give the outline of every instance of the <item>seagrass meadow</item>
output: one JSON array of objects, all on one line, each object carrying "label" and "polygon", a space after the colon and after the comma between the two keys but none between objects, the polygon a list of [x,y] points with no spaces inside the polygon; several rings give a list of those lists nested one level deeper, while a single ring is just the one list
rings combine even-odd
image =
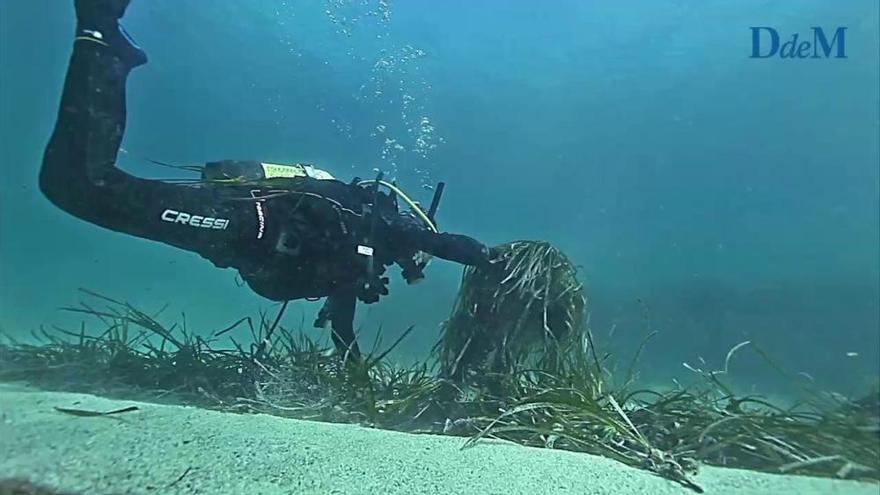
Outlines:
[{"label": "seagrass meadow", "polygon": [[[123,301],[84,290],[84,302],[65,309],[84,316],[80,329],[43,329],[34,336],[40,343],[7,341],[0,348],[0,379],[55,391],[80,392],[152,402],[184,404],[246,415],[261,413],[281,417],[360,425],[369,428],[461,437],[464,450],[495,438],[528,446],[598,455],[672,481],[697,493],[713,491],[695,480],[701,465],[877,483],[880,478],[880,398],[876,389],[855,400],[809,388],[792,378],[801,401],[784,407],[758,395],[737,395],[729,383],[741,353],[759,353],[771,367],[776,365],[756,344],[747,341],[733,348],[717,369],[691,367],[698,384],[653,390],[636,387],[637,362],[617,367],[612,356],[596,347],[582,313],[588,301],[567,257],[547,243],[519,241],[502,246],[494,273],[478,273],[472,268],[464,274],[457,302],[430,359],[413,366],[399,366],[390,356],[409,330],[388,346],[377,344],[361,360],[333,353],[299,331],[280,324],[281,314],[242,319],[230,327],[207,335],[180,322],[166,327],[158,314],[150,315]],[[124,416],[127,410],[99,411],[63,407],[57,413],[75,416]],[[647,338],[635,355],[651,351]]]}]

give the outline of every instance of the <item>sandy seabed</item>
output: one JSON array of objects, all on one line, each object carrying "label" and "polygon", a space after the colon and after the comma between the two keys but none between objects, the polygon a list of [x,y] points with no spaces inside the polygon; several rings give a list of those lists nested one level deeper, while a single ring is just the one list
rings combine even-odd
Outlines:
[{"label": "sandy seabed", "polygon": [[[0,385],[0,479],[26,479],[69,494],[454,494],[584,494],[694,494],[689,488],[602,457],[554,450],[531,448],[495,441],[486,441],[462,450],[463,438],[391,432],[355,426],[295,420],[265,415],[242,415],[181,406],[152,404],[103,398],[91,395],[42,391],[17,385]],[[852,494],[879,495],[880,487],[875,484],[753,472],[704,466],[694,480],[709,494],[790,494],[809,495]],[[54,407],[107,411],[135,405],[140,409],[115,416],[79,417],[59,412]]]}]

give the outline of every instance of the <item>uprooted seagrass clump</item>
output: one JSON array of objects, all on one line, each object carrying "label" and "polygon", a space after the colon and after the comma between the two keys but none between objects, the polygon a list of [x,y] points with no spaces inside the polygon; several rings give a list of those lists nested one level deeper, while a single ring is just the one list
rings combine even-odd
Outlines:
[{"label": "uprooted seagrass clump", "polygon": [[[424,431],[470,436],[469,444],[485,437],[502,438],[528,445],[585,452],[611,457],[628,465],[646,469],[699,490],[688,478],[699,462],[765,471],[867,480],[880,480],[880,447],[874,400],[852,401],[810,390],[803,405],[783,409],[754,396],[737,396],[725,382],[736,353],[749,349],[761,353],[754,344],[736,346],[728,355],[722,371],[694,370],[698,385],[666,392],[630,389],[630,380],[613,387],[605,354],[597,352],[587,329],[571,331],[556,340],[552,358],[513,356],[504,372],[478,374],[463,382],[441,377],[425,364],[403,369],[390,363],[388,353],[408,332],[382,353],[375,350],[361,361],[345,361],[328,353],[324,347],[279,324],[280,318],[241,319],[233,327],[212,333],[162,326],[157,319],[127,304],[92,294],[101,304],[100,310],[86,304],[71,310],[87,314],[98,327],[96,332],[84,323],[78,330],[40,331],[41,344],[8,343],[0,345],[0,380],[23,380],[41,387],[186,402],[229,411],[255,412],[328,421],[351,422],[406,431]],[[242,342],[229,336],[243,326],[251,331]]]},{"label": "uprooted seagrass clump", "polygon": [[583,329],[586,300],[582,284],[577,279],[575,267],[562,252],[547,242],[537,241],[516,241],[493,248],[495,256],[491,267],[480,269],[472,267],[465,270],[452,314],[443,326],[443,334],[435,349],[444,376],[459,379],[470,373],[487,370],[498,373],[511,370],[517,362],[532,360],[547,364],[555,358],[561,340]]}]

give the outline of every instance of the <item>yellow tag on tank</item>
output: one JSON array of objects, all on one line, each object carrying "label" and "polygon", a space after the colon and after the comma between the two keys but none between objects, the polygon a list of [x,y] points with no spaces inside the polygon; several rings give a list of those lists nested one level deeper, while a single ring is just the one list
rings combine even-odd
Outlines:
[{"label": "yellow tag on tank", "polygon": [[268,179],[273,178],[285,178],[304,177],[309,176],[303,166],[299,164],[290,165],[267,163],[261,163],[264,173],[264,177]]}]

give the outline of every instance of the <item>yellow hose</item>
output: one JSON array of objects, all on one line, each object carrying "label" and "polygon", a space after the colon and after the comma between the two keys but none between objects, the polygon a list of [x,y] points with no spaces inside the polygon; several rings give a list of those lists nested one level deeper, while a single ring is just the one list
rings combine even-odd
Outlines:
[{"label": "yellow hose", "polygon": [[[425,223],[433,232],[437,233],[439,232],[433,221],[429,218],[419,206],[400,189],[392,183],[380,180],[378,183],[388,188],[405,201],[412,209]],[[358,186],[377,183],[377,180],[365,180],[357,183]]]}]

